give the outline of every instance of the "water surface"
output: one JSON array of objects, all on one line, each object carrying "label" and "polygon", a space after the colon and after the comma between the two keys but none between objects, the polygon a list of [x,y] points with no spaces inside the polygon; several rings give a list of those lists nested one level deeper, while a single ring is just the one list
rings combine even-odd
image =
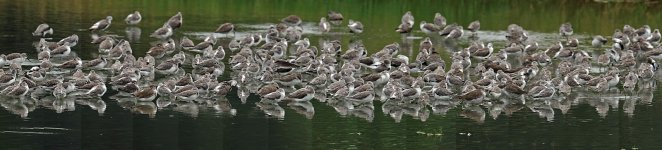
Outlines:
[{"label": "water surface", "polygon": [[[453,108],[438,112],[429,106],[410,106],[422,110],[428,117],[384,114],[383,109],[384,103],[375,102],[373,106],[357,106],[349,112],[339,103],[313,101],[314,113],[302,113],[285,104],[278,105],[284,112],[284,118],[267,115],[255,104],[260,99],[252,94],[243,104],[234,90],[224,99],[201,104],[178,103],[152,111],[138,111],[109,97],[117,92],[110,91],[102,99],[61,101],[22,101],[3,99],[2,105],[6,110],[0,110],[0,149],[219,149],[534,149],[662,149],[660,130],[662,125],[662,103],[657,100],[661,93],[659,89],[634,93],[613,92],[608,94],[581,93],[549,104],[512,105],[502,113],[492,114],[490,107]],[[176,32],[174,37],[188,36],[198,42],[225,21],[237,24],[238,37],[252,33],[261,32],[287,15],[296,14],[304,19],[304,37],[309,37],[314,45],[321,39],[339,39],[345,47],[351,40],[362,40],[369,51],[375,52],[387,44],[398,42],[410,50],[400,52],[415,58],[420,40],[425,36],[418,30],[407,38],[394,32],[402,14],[410,9],[418,22],[424,20],[431,21],[435,12],[440,12],[450,21],[465,26],[471,21],[481,20],[480,40],[504,46],[504,31],[509,24],[515,23],[527,29],[535,40],[545,47],[558,40],[557,31],[562,22],[571,22],[582,44],[588,44],[592,35],[608,35],[625,24],[637,27],[647,24],[654,28],[662,28],[662,5],[642,3],[600,3],[582,0],[538,1],[445,1],[424,0],[416,1],[292,1],[288,0],[268,1],[153,1],[85,1],[81,0],[47,1],[18,1],[0,0],[0,49],[2,53],[27,52],[31,58],[37,57],[32,44],[39,39],[29,35],[39,23],[48,22],[55,30],[54,40],[78,33],[82,40],[73,50],[84,59],[96,58],[96,45],[89,44],[91,33],[86,30],[91,24],[111,14],[115,19],[108,32],[129,39],[136,57],[144,55],[155,40],[147,36],[178,11],[184,13],[184,26]],[[341,11],[345,17],[362,21],[367,31],[357,37],[347,34],[347,28],[337,27],[329,34],[323,35],[314,30],[318,21],[329,10]],[[128,27],[121,20],[133,10],[140,10],[144,18],[137,27]],[[129,105],[146,107],[160,105],[156,103],[140,103]],[[229,80],[232,75],[228,69],[221,80]],[[464,37],[456,45],[467,46],[468,40]],[[221,44],[227,44],[229,38],[221,38]],[[452,50],[437,43],[439,49]],[[440,38],[432,37],[437,42]]]}]

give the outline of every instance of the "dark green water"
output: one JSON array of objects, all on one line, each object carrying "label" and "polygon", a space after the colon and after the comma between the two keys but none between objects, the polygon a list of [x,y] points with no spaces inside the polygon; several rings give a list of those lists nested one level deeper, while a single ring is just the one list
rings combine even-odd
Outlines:
[{"label": "dark green water", "polygon": [[[252,94],[243,105],[233,90],[227,98],[236,114],[215,109],[214,104],[204,105],[178,104],[159,109],[151,116],[127,108],[109,97],[115,92],[109,92],[102,99],[104,105],[93,105],[106,107],[102,114],[88,106],[90,102],[75,101],[59,102],[69,106],[60,113],[52,107],[54,103],[31,101],[2,100],[5,110],[0,110],[0,149],[261,149],[592,149],[662,149],[662,119],[662,102],[658,100],[662,93],[658,90],[631,94],[612,93],[604,95],[579,94],[545,106],[553,112],[533,112],[534,104],[506,108],[513,114],[501,113],[494,118],[487,107],[477,107],[472,111],[454,108],[442,115],[433,113],[431,108],[424,107],[429,116],[425,119],[404,114],[399,122],[382,111],[382,103],[376,102],[374,107],[357,107],[350,114],[340,113],[329,103],[313,102],[314,114],[302,114],[284,104],[280,106],[285,112],[285,118],[269,117],[254,104],[260,99]],[[503,32],[510,23],[519,24],[532,33],[532,37],[544,47],[555,41],[559,25],[564,22],[571,22],[582,43],[590,43],[589,37],[596,34],[610,35],[613,30],[627,24],[637,27],[647,23],[653,28],[662,28],[662,5],[639,3],[601,3],[569,0],[551,1],[499,1],[487,0],[465,1],[291,1],[287,0],[267,1],[162,1],[158,0],[136,1],[90,1],[78,0],[44,1],[16,1],[0,0],[0,53],[28,52],[31,58],[37,57],[32,44],[39,40],[29,35],[39,23],[48,22],[55,30],[55,40],[77,33],[81,38],[80,44],[72,49],[84,59],[96,58],[97,46],[90,43],[90,32],[85,30],[96,21],[110,14],[115,18],[108,32],[122,36],[140,34],[131,43],[135,56],[143,56],[155,39],[147,36],[178,11],[184,14],[184,26],[175,33],[176,40],[185,34],[198,42],[221,23],[230,22],[237,24],[239,36],[254,32],[260,32],[289,14],[296,14],[304,18],[304,27],[315,27],[320,18],[329,10],[341,11],[345,17],[362,21],[367,30],[357,38],[346,34],[318,35],[315,31],[305,32],[304,37],[309,37],[314,45],[320,39],[339,39],[346,45],[351,40],[361,39],[372,52],[390,43],[399,42],[415,51],[421,38],[405,38],[394,32],[402,14],[410,9],[416,18],[416,28],[421,20],[431,21],[435,12],[441,12],[449,21],[465,26],[473,20],[481,20],[481,40],[503,45]],[[141,11],[144,20],[135,28],[129,28],[121,20],[133,10]],[[14,113],[26,109],[30,113],[24,118]],[[333,32],[346,32],[347,28],[335,28]],[[413,36],[422,37],[422,33],[417,29]],[[225,72],[223,79],[230,79],[231,73]],[[227,44],[228,39],[221,39],[222,44]],[[408,56],[418,53],[410,50]]]}]

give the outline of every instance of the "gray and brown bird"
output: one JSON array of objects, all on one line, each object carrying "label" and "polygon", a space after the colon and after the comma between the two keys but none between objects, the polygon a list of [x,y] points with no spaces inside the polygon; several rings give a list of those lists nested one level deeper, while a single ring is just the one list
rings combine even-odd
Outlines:
[{"label": "gray and brown bird", "polygon": [[216,33],[226,34],[226,35],[231,32],[234,34],[232,35],[236,34],[235,31],[235,25],[231,23],[226,23],[219,25],[219,27],[215,30],[215,34]]},{"label": "gray and brown bird", "polygon": [[111,16],[107,16],[106,18],[98,21],[91,26],[88,30],[91,31],[101,31],[105,30],[110,27],[113,17]]},{"label": "gray and brown bird", "polygon": [[566,40],[574,33],[573,28],[571,24],[572,23],[567,22],[562,24],[561,25],[559,28],[559,33],[562,37],[566,38]]},{"label": "gray and brown bird", "polygon": [[44,23],[43,23],[39,25],[38,26],[32,34],[33,36],[44,37],[48,34],[52,35],[53,34],[53,30],[48,24]]},{"label": "gray and brown bird", "polygon": [[142,19],[142,17],[139,11],[134,11],[134,12],[126,16],[128,17],[125,18],[125,22],[129,25],[135,25],[139,23]]}]

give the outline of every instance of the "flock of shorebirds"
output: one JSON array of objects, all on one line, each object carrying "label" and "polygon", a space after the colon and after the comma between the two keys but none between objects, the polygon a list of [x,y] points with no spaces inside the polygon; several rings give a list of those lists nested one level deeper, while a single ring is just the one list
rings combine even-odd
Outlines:
[{"label": "flock of shorebirds", "polygon": [[[637,29],[626,24],[622,30],[617,29],[611,37],[611,47],[607,44],[610,40],[596,35],[590,43],[603,53],[593,57],[587,47],[581,47],[578,39],[573,37],[573,29],[571,23],[564,23],[559,27],[560,40],[547,47],[539,46],[537,42],[528,41],[527,31],[515,24],[509,25],[506,32],[506,46],[495,52],[493,44],[474,41],[466,48],[449,51],[451,58],[442,58],[441,52],[430,37],[448,40],[457,40],[464,36],[464,27],[455,23],[449,24],[439,12],[431,23],[420,21],[420,31],[429,36],[420,42],[420,49],[414,59],[399,54],[401,47],[398,42],[386,45],[371,55],[359,40],[343,46],[339,40],[321,41],[319,47],[312,44],[308,38],[302,37],[302,19],[295,15],[287,16],[263,33],[254,33],[241,37],[233,37],[227,45],[219,45],[215,36],[209,36],[197,44],[187,37],[182,37],[177,43],[172,37],[174,31],[182,27],[182,13],[177,13],[150,35],[160,41],[149,49],[144,57],[135,58],[129,41],[110,35],[105,35],[94,38],[92,43],[97,44],[100,56],[90,61],[72,55],[72,48],[78,44],[78,35],[72,35],[56,42],[47,41],[44,37],[54,34],[48,23],[39,25],[33,35],[41,38],[36,47],[38,54],[38,65],[24,71],[21,63],[31,61],[24,52],[0,55],[0,64],[9,67],[0,71],[0,94],[9,97],[40,99],[47,97],[84,99],[104,96],[110,87],[118,92],[110,98],[133,102],[129,109],[153,115],[157,112],[155,107],[139,106],[140,102],[155,102],[162,108],[174,102],[194,103],[212,99],[223,99],[234,87],[243,103],[251,93],[262,99],[255,104],[270,116],[283,117],[285,112],[278,103],[287,101],[287,105],[311,117],[314,112],[310,101],[315,99],[333,106],[339,112],[344,115],[353,114],[370,120],[374,109],[373,101],[383,101],[383,112],[399,120],[404,113],[425,121],[429,115],[428,105],[436,113],[443,114],[451,108],[460,107],[465,109],[462,114],[469,117],[481,116],[482,107],[490,107],[490,113],[495,117],[507,110],[527,106],[534,111],[553,111],[550,105],[561,101],[577,91],[600,93],[608,93],[612,90],[655,90],[655,84],[636,84],[654,80],[658,67],[656,60],[662,58],[662,48],[657,47],[661,37],[658,28],[653,31],[647,25]],[[363,23],[351,19],[346,27],[342,27],[343,15],[332,10],[326,16],[320,19],[318,30],[323,33],[331,32],[333,28],[348,28],[351,33],[360,34],[364,31]],[[411,33],[414,29],[414,15],[406,11],[395,31],[399,33]],[[109,16],[91,25],[89,30],[93,32],[103,32],[111,26],[113,17]],[[470,37],[479,37],[480,21],[473,21],[466,28]],[[235,26],[231,23],[223,23],[214,32],[224,34],[235,33]],[[130,25],[138,25],[143,17],[136,11],[126,17],[125,22]],[[225,62],[231,69],[231,81],[218,81],[225,69]],[[226,53],[232,55],[225,61]]]}]

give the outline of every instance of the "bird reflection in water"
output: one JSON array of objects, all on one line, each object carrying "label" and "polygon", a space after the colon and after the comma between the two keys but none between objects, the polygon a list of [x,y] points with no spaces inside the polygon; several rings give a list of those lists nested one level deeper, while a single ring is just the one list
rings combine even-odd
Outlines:
[{"label": "bird reflection in water", "polygon": [[131,27],[126,27],[125,31],[127,39],[132,42],[136,42],[140,41],[141,33],[141,28],[139,27],[133,26],[129,26]]},{"label": "bird reflection in water", "polygon": [[100,116],[104,114],[105,111],[107,106],[106,104],[101,98],[97,97],[98,98],[93,98],[81,99],[75,100],[76,104],[82,105],[86,105],[90,107],[93,110],[97,111],[97,112]]},{"label": "bird reflection in water", "polygon": [[173,110],[189,115],[190,117],[197,118],[198,115],[200,111],[198,104],[189,102],[178,102],[176,107]]},{"label": "bird reflection in water", "polygon": [[11,99],[4,99],[0,101],[0,105],[4,108],[10,112],[19,116],[22,118],[27,118],[29,112],[34,110],[36,105],[36,101],[31,100]]},{"label": "bird reflection in water", "polygon": [[315,112],[313,105],[310,101],[293,101],[286,104],[290,107],[289,108],[294,110],[298,113],[305,116],[308,119],[313,119]]},{"label": "bird reflection in water", "polygon": [[261,110],[268,116],[273,117],[279,119],[284,119],[285,115],[285,110],[280,106],[279,106],[277,102],[269,100],[263,100],[255,103],[257,107]]},{"label": "bird reflection in water", "polygon": [[157,110],[157,106],[153,103],[155,102],[137,102],[132,106],[130,107],[131,111],[138,114],[142,114],[147,115],[151,118],[155,118],[156,116]]},{"label": "bird reflection in water", "polygon": [[484,123],[486,115],[485,111],[479,106],[470,106],[470,107],[462,109],[460,112],[460,115],[464,117],[468,118],[478,123]]},{"label": "bird reflection in water", "polygon": [[354,109],[350,110],[350,114],[353,116],[364,119],[369,122],[372,122],[374,119],[374,106],[371,101],[368,103],[362,103],[354,106]]}]

